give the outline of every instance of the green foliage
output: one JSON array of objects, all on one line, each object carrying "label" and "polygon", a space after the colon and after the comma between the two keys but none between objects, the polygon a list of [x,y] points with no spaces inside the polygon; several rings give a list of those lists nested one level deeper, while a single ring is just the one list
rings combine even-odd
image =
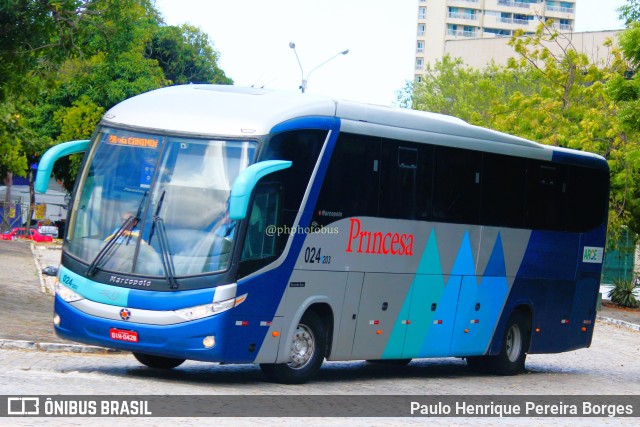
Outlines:
[{"label": "green foliage", "polygon": [[399,102],[405,106],[409,105],[409,92],[411,96],[411,105],[413,109],[436,112],[455,116],[474,124],[488,126],[492,121],[492,109],[497,106],[503,104],[517,91],[532,92],[536,90],[536,80],[523,78],[518,72],[494,65],[489,66],[482,70],[474,69],[464,65],[461,59],[453,59],[446,55],[442,60],[437,62],[433,65],[427,65],[424,77],[420,81],[409,84]]},{"label": "green foliage", "polygon": [[24,119],[19,111],[13,103],[6,102],[0,104],[0,174],[3,179],[8,172],[18,174],[24,177],[27,166],[27,162],[22,150],[23,126]]},{"label": "green foliage", "polygon": [[219,53],[213,48],[213,44],[208,35],[198,28],[190,25],[185,24],[179,27],[175,26],[162,26],[158,28],[147,48],[146,57],[157,60],[166,77],[172,84],[203,83],[231,84],[233,83],[217,65]]},{"label": "green foliage", "polygon": [[[88,139],[105,111],[126,98],[173,83],[203,82],[232,84],[217,64],[218,54],[208,36],[197,28],[186,25],[179,27],[166,26],[162,21],[153,0],[3,0],[0,4],[0,173],[12,172],[25,176],[30,164],[38,161],[41,154],[54,143],[77,139]],[[58,161],[54,173],[62,179],[66,188],[71,189],[81,156]]]},{"label": "green foliage", "polygon": [[[629,28],[620,34],[619,39],[620,50],[626,62],[624,70],[616,75],[612,76],[606,84],[606,92],[618,110],[616,125],[626,133],[619,147],[612,153],[615,157],[612,163],[617,173],[612,174],[612,184],[624,189],[624,192],[617,192],[618,206],[624,206],[625,215],[630,228],[637,233],[640,229],[640,149],[638,142],[638,135],[640,131],[640,77],[636,71],[640,63],[640,22],[630,22]],[[636,13],[640,10],[636,2],[631,2],[630,6],[635,3],[634,9]]]},{"label": "green foliage", "polygon": [[63,59],[83,53],[77,42],[76,37],[86,20],[99,12],[91,9],[100,0],[4,0],[0,5],[0,103],[10,94],[19,95],[32,90],[31,79],[34,75],[44,79]]},{"label": "green foliage", "polygon": [[640,0],[627,0],[627,4],[622,6],[617,10],[619,13],[619,18],[625,20],[626,24],[628,25],[633,22],[640,21]]},{"label": "green foliage", "polygon": [[[95,104],[88,96],[84,95],[74,101],[72,107],[61,108],[55,111],[53,120],[60,130],[59,141],[65,141],[87,139],[87,135],[91,135],[104,113],[104,107]],[[59,160],[54,167],[54,172],[57,178],[61,180],[66,190],[70,192],[73,190],[73,185],[81,163],[82,158],[82,154],[77,154]]]},{"label": "green foliage", "polygon": [[[636,232],[640,231],[640,137],[640,126],[635,128],[626,124],[625,117],[640,114],[638,108],[623,109],[615,100],[614,92],[632,99],[636,102],[636,94],[640,94],[640,87],[617,86],[615,90],[610,87],[624,78],[627,64],[621,52],[608,43],[609,54],[598,62],[591,60],[587,54],[579,52],[572,46],[570,37],[556,32],[549,24],[541,24],[534,35],[517,34],[509,41],[516,54],[504,68],[494,65],[479,70],[464,66],[460,60],[445,58],[428,69],[421,82],[412,83],[412,108],[454,115],[473,123],[549,145],[593,152],[602,155],[608,160],[611,171],[611,190],[609,224],[609,231],[613,238],[627,226]],[[405,90],[400,102],[407,106],[409,90]]]},{"label": "green foliage", "polygon": [[608,293],[608,298],[614,303],[622,307],[635,308],[640,308],[640,303],[634,294],[634,290],[638,288],[633,281],[619,280],[614,280],[614,286]]}]

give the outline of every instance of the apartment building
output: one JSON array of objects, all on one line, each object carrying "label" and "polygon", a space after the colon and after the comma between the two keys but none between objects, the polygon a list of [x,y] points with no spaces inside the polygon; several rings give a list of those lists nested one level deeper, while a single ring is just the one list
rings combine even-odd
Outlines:
[{"label": "apartment building", "polygon": [[519,28],[526,33],[534,33],[541,20],[553,19],[553,25],[562,32],[571,32],[574,28],[575,22],[576,0],[552,1],[546,0],[419,0],[418,9],[415,73],[416,77],[421,75],[426,63],[433,63],[445,55],[447,41],[456,40],[466,40],[480,38],[496,38],[503,37],[507,39]]}]

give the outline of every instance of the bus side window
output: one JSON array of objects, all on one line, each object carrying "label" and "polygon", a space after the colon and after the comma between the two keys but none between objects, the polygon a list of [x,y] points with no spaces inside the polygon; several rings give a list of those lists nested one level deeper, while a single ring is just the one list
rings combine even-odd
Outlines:
[{"label": "bus side window", "polygon": [[380,160],[380,139],[372,136],[341,133],[338,138],[314,211],[314,221],[320,225],[326,225],[334,221],[338,218],[345,218],[355,216],[378,216],[378,199]]},{"label": "bus side window", "polygon": [[[327,137],[327,130],[303,129],[302,130],[288,131],[273,135],[260,155],[259,161],[272,160],[288,160],[293,162],[291,167],[275,173],[272,178],[283,185],[282,204],[282,224],[291,227],[300,209],[304,194],[310,182],[311,176],[323,145]],[[282,239],[286,244],[286,238]]]},{"label": "bus side window", "polygon": [[242,251],[241,261],[258,260],[266,260],[270,261],[279,254],[277,248],[277,235],[274,228],[279,226],[278,217],[280,210],[281,199],[280,192],[274,190],[273,186],[266,187],[257,187],[250,213]]},{"label": "bus side window", "polygon": [[433,219],[460,223],[477,224],[479,219],[481,170],[482,152],[437,146],[435,150],[434,159],[434,183],[433,206]]},{"label": "bus side window", "polygon": [[387,218],[406,219],[427,219],[429,211],[429,206],[431,186],[432,156],[432,147],[428,145],[397,141],[384,141],[382,146],[380,200],[380,215]]},{"label": "bus side window", "polygon": [[523,227],[525,215],[526,189],[526,159],[509,156],[485,153],[484,158],[482,181],[481,224],[509,227]]},{"label": "bus side window", "polygon": [[560,231],[565,230],[566,226],[565,218],[567,210],[567,181],[566,176],[567,169],[566,165],[530,160],[528,170],[528,181],[527,222],[526,227],[534,229],[542,229]]},{"label": "bus side window", "polygon": [[567,223],[569,230],[583,232],[594,228],[602,224],[607,212],[609,173],[605,170],[594,169],[578,166],[570,166],[569,170],[568,185],[568,213],[569,217]]}]

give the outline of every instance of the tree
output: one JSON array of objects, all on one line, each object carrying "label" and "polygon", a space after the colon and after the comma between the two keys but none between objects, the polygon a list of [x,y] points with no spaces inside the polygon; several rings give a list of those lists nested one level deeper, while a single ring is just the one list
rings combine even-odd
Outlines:
[{"label": "tree", "polygon": [[416,108],[457,115],[470,122],[546,144],[597,153],[605,157],[611,167],[610,232],[615,235],[628,225],[635,231],[640,231],[640,224],[635,220],[638,216],[640,181],[638,174],[640,152],[637,141],[638,131],[622,124],[620,107],[614,103],[606,83],[625,75],[626,63],[620,53],[609,44],[610,55],[601,62],[593,62],[587,54],[577,51],[571,42],[570,36],[559,34],[548,24],[541,24],[535,34],[528,36],[518,33],[509,41],[517,56],[511,59],[506,67],[491,66],[482,70],[474,70],[463,67],[461,63],[446,58],[435,66],[436,73],[426,73],[422,82],[414,83],[413,104]]},{"label": "tree", "polygon": [[625,20],[626,24],[629,25],[633,22],[640,21],[640,0],[627,0],[627,4],[622,6],[618,10],[619,14],[619,18]]},{"label": "tree", "polygon": [[[145,57],[143,48],[151,40],[153,33],[160,24],[158,14],[149,0],[96,0],[82,2],[79,12],[84,18],[75,22],[72,41],[75,54],[59,63],[48,75],[50,84],[43,86],[42,90],[30,97],[29,123],[38,143],[29,142],[28,151],[32,157],[29,162],[38,161],[40,156],[52,144],[72,139],[85,139],[90,137],[104,111],[119,102],[134,95],[166,85],[167,81],[156,61]],[[58,163],[54,172],[69,192],[72,188],[79,161],[77,157],[73,159],[65,159]]]},{"label": "tree", "polygon": [[[88,17],[98,12],[89,10],[94,1],[65,0],[5,0],[0,6],[0,110],[7,114],[0,114],[0,153],[0,170],[9,189],[14,174],[24,176],[31,172],[30,166],[50,141],[38,128],[33,126],[37,102],[46,90],[51,89],[58,65],[68,57],[72,57],[81,53],[75,41],[78,26]],[[6,198],[11,197],[8,189]]]},{"label": "tree", "polygon": [[400,94],[399,104],[419,110],[436,112],[457,117],[476,125],[489,126],[493,123],[492,112],[496,106],[505,104],[512,95],[517,92],[527,95],[537,91],[538,83],[532,74],[521,70],[510,69],[492,64],[483,69],[475,69],[465,65],[460,58],[453,59],[448,55],[433,65],[428,64],[424,75],[420,81],[408,84],[404,92]]},{"label": "tree", "polygon": [[162,26],[158,28],[148,46],[145,54],[147,58],[155,59],[163,70],[165,78],[174,84],[201,83],[231,84],[233,83],[218,66],[219,53],[214,49],[213,44],[208,35],[198,28],[187,24],[179,26]]},{"label": "tree", "polygon": [[[17,126],[8,121],[0,124],[0,154],[0,169],[24,175],[33,161],[37,161],[47,147],[66,140],[89,138],[103,113],[117,103],[132,96],[176,82],[206,81],[214,83],[232,83],[217,65],[218,54],[207,35],[192,26],[169,27],[164,24],[152,0],[7,0],[14,8],[0,8],[0,83],[4,89],[0,95],[0,111],[13,111],[20,105],[22,119]],[[54,172],[68,190],[72,189],[79,158],[60,161]],[[10,120],[11,114],[0,114],[0,120]],[[21,155],[25,158],[18,162],[10,160]]]},{"label": "tree", "polygon": [[[640,131],[640,114],[637,109],[640,105],[640,78],[637,73],[640,65],[640,21],[640,0],[629,0],[626,5],[619,9],[620,17],[626,21],[627,29],[620,34],[618,38],[620,49],[626,61],[626,67],[625,72],[613,77],[607,84],[608,93],[615,102],[619,109],[619,116],[621,124],[628,133],[637,135]],[[640,190],[636,189],[628,194],[631,216],[631,227],[634,232],[640,229]],[[628,173],[619,179],[631,182],[639,181],[640,168],[634,166],[640,161],[640,154],[637,149],[628,154],[626,161],[628,165]],[[633,144],[637,144],[634,137]]]},{"label": "tree", "polygon": [[[638,206],[638,200],[634,195],[640,188],[638,177],[638,164],[632,160],[640,154],[636,135],[622,124],[619,107],[612,101],[606,83],[623,75],[626,69],[626,64],[619,50],[613,48],[611,41],[606,44],[610,49],[610,56],[599,62],[592,61],[586,53],[577,51],[571,41],[571,35],[557,33],[550,25],[541,24],[533,36],[527,37],[517,34],[510,42],[519,56],[510,63],[511,67],[528,69],[538,74],[541,84],[539,92],[526,97],[516,94],[502,110],[498,110],[493,124],[496,128],[547,144],[597,153],[607,158],[611,171],[611,187],[609,225],[609,232],[614,238],[628,225],[636,232],[640,231],[634,213]],[[517,111],[517,115],[506,113]]]},{"label": "tree", "polygon": [[24,171],[27,167],[27,163],[22,151],[21,142],[23,129],[22,124],[23,118],[16,106],[11,103],[0,103],[0,174],[3,178],[3,182],[6,187],[3,203],[3,208],[2,223],[0,223],[0,231],[3,231],[9,227],[7,212],[11,202],[11,189],[13,177],[15,171]]},{"label": "tree", "polygon": [[[3,0],[0,4],[0,103],[10,95],[32,94],[40,88],[34,84],[33,78],[46,79],[37,81],[42,86],[59,64],[68,58],[82,55],[86,52],[83,48],[91,48],[82,42],[86,27],[92,27],[92,32],[96,32],[95,23],[105,11],[105,0]],[[123,0],[123,3],[131,4],[131,0]]]}]

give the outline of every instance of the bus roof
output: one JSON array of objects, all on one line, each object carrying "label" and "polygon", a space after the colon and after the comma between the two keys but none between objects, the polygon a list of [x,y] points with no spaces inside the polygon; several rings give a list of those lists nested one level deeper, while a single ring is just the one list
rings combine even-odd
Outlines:
[{"label": "bus roof", "polygon": [[398,129],[415,133],[424,132],[506,144],[503,148],[510,152],[509,147],[519,152],[539,152],[534,157],[551,159],[557,153],[564,161],[594,164],[606,162],[603,158],[595,154],[547,146],[511,135],[472,125],[460,119],[440,114],[333,99],[328,97],[258,88],[252,88],[224,85],[191,84],[162,88],[133,97],[114,106],[103,116],[103,123],[145,129],[167,131],[199,136],[249,137],[268,134],[274,126],[291,119],[310,117],[337,117],[344,123],[353,123],[352,128],[372,126]]}]

